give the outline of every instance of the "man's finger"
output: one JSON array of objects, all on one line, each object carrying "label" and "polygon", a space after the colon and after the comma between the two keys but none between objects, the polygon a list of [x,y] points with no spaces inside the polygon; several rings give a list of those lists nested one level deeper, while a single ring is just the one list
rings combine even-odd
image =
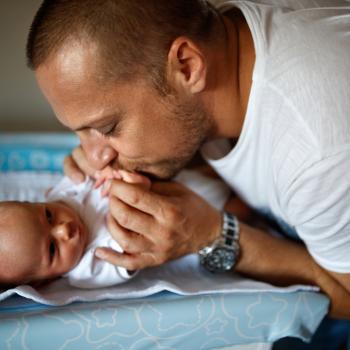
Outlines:
[{"label": "man's finger", "polygon": [[119,173],[122,179],[123,180],[128,183],[132,184],[136,184],[139,185],[145,189],[150,189],[152,184],[150,180],[150,179],[143,175],[135,173],[131,173],[124,170],[119,170]]},{"label": "man's finger", "polygon": [[103,247],[104,248],[100,247],[95,250],[95,256],[116,266],[123,267],[131,271],[138,270],[142,268],[150,267],[155,265],[154,261],[151,255],[147,254],[134,254],[118,253],[112,249]]},{"label": "man's finger", "polygon": [[183,191],[184,186],[181,184],[177,182],[173,181],[156,181],[152,183],[152,187],[151,188],[153,192],[163,196],[176,196]]},{"label": "man's finger", "polygon": [[110,214],[117,222],[121,226],[125,229],[129,230],[141,235],[146,236],[152,236],[152,232],[156,229],[156,223],[153,217],[148,214],[138,210],[126,204],[117,198],[112,196],[109,201]]},{"label": "man's finger", "polygon": [[139,186],[133,184],[129,184],[119,180],[114,180],[111,186],[109,194],[110,194],[110,199],[113,195],[130,206],[153,216],[157,216],[161,211],[164,200],[161,196],[155,193],[149,191]]},{"label": "man's finger", "polygon": [[126,229],[119,225],[117,221],[110,215],[108,215],[107,220],[107,225],[110,233],[113,238],[120,246],[124,252],[131,254],[140,253],[151,249],[152,244],[143,236],[131,231],[126,230]]}]

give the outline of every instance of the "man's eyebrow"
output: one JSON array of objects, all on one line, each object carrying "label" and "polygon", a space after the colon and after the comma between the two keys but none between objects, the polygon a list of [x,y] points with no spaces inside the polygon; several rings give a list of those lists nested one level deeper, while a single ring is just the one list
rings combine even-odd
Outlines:
[{"label": "man's eyebrow", "polygon": [[111,121],[113,117],[113,121],[118,122],[121,120],[122,116],[122,114],[120,113],[112,113],[114,114],[104,116],[96,120],[93,120],[91,121],[87,124],[82,125],[75,128],[72,130],[75,132],[83,131],[84,130],[94,128],[94,129],[103,126],[106,122],[107,121]]}]

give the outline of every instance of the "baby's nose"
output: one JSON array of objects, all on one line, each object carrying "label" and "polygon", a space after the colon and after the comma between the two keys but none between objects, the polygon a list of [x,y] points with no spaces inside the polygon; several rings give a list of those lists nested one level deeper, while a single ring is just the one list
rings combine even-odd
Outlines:
[{"label": "baby's nose", "polygon": [[74,231],[72,226],[70,222],[66,222],[55,225],[54,228],[53,226],[52,232],[54,236],[56,239],[60,239],[66,241],[72,238],[74,234]]}]

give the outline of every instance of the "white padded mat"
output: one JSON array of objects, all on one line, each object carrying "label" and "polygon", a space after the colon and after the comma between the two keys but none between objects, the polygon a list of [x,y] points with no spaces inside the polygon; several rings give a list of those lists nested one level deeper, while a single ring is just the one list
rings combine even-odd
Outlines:
[{"label": "white padded mat", "polygon": [[[59,279],[44,287],[36,289],[26,285],[0,292],[0,301],[12,295],[17,294],[40,303],[52,305],[62,305],[71,303],[75,301],[94,301],[106,299],[116,299],[137,298],[151,295],[164,290],[184,295],[189,295],[215,293],[226,293],[243,292],[250,293],[266,291],[277,292],[292,292],[300,290],[319,290],[315,287],[297,285],[286,288],[278,288],[268,284],[251,280],[232,273],[217,275],[210,274],[201,268],[197,255],[193,254],[156,268],[143,270],[133,279],[124,284],[113,287],[91,290],[79,289],[69,286],[64,278]],[[42,173],[23,173],[0,173],[0,200],[19,200],[40,201],[44,200],[46,190],[58,181],[61,175]]]}]

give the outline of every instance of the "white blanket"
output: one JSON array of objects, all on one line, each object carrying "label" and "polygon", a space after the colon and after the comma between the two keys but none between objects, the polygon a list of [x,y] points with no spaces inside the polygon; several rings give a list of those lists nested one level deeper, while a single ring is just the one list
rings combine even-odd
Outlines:
[{"label": "white blanket", "polygon": [[[69,286],[66,280],[62,278],[44,287],[36,289],[26,285],[0,292],[0,301],[12,295],[17,294],[41,303],[52,305],[62,305],[71,303],[75,301],[94,301],[106,299],[116,299],[137,298],[154,294],[165,290],[184,295],[189,295],[213,293],[227,293],[242,292],[246,293],[263,292],[291,292],[299,290],[318,290],[317,287],[297,285],[286,288],[280,288],[264,283],[251,280],[232,273],[214,275],[203,270],[199,263],[198,256],[190,255],[156,268],[143,270],[133,279],[124,284],[112,287],[90,290],[79,289]],[[59,180],[59,176],[50,174],[16,173],[0,174],[0,200],[14,199],[39,201],[45,199],[45,191]]]}]

